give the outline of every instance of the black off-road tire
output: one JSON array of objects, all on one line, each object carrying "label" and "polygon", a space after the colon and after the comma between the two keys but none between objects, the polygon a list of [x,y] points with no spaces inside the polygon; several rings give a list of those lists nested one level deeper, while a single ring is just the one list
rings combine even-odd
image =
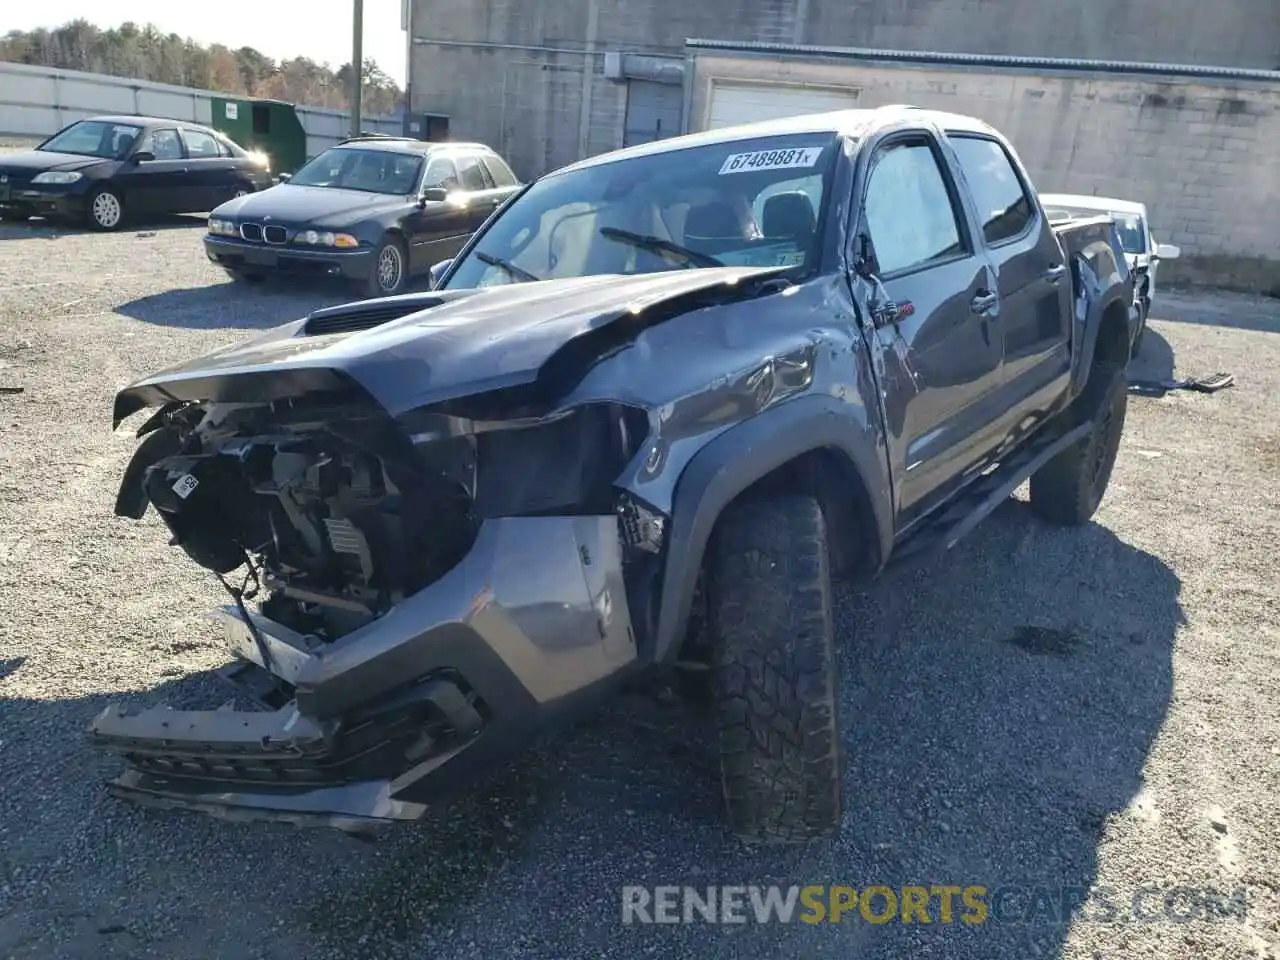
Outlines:
[{"label": "black off-road tire", "polygon": [[720,521],[707,553],[708,629],[712,652],[711,687],[719,731],[722,784],[730,828],[748,842],[801,842],[831,835],[838,829],[841,815],[841,760],[829,558],[823,514],[817,501],[803,495],[735,503]]},{"label": "black off-road tire", "polygon": [[1075,426],[1084,421],[1092,424],[1091,432],[1045,465],[1030,478],[1030,503],[1033,513],[1042,520],[1056,525],[1069,526],[1083,525],[1093,517],[1106,492],[1117,456],[1127,409],[1128,387],[1125,365],[1112,361],[1095,363],[1071,421]]}]

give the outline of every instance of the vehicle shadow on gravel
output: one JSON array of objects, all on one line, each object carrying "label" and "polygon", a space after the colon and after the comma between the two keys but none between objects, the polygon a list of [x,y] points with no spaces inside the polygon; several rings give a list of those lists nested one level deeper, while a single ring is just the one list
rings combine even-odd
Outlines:
[{"label": "vehicle shadow on gravel", "polygon": [[[172,289],[124,303],[116,309],[117,313],[152,325],[204,329],[229,327],[257,329],[268,328],[299,319],[319,307],[353,302],[368,298],[358,287],[335,281],[306,281],[284,277],[273,277],[254,285],[228,281],[197,287]],[[422,277],[407,285],[404,293],[429,289],[429,278]]]},{"label": "vehicle shadow on gravel", "polygon": [[[93,235],[101,233],[86,226],[72,223],[33,219],[25,222],[7,221],[0,225],[0,240],[40,238],[54,240],[66,237]],[[197,215],[174,215],[153,220],[125,224],[115,231],[113,235],[147,234],[161,231],[203,228],[207,225],[207,216]],[[113,234],[101,234],[108,237]]]},{"label": "vehicle shadow on gravel", "polygon": [[[1139,395],[1160,395],[1163,391],[1147,385],[1160,381],[1173,380],[1175,372],[1176,360],[1174,348],[1164,336],[1153,328],[1148,327],[1144,334],[1140,352],[1131,360],[1129,368],[1130,392]],[[1210,371],[1197,371],[1199,375]]]},{"label": "vehicle shadow on gravel", "polygon": [[118,314],[153,325],[194,329],[267,329],[301,318],[317,308],[360,299],[360,294],[336,285],[304,285],[300,283],[272,282],[252,286],[226,281],[205,286],[172,289],[126,302],[115,309]]},{"label": "vehicle shadow on gravel", "polygon": [[[50,770],[5,769],[8,821],[23,824],[22,856],[0,835],[0,887],[22,891],[22,876],[46,872],[27,897],[11,898],[0,947],[14,947],[35,930],[58,929],[65,957],[137,956],[144,950],[199,960],[225,955],[225,945],[253,943],[259,957],[580,957],[658,955],[739,958],[790,956],[927,957],[1019,960],[1060,955],[1067,928],[1058,898],[1030,923],[1017,922],[1028,901],[1016,898],[980,926],[942,921],[934,900],[929,925],[869,924],[852,913],[841,924],[622,925],[623,885],[821,884],[986,886],[1041,885],[1057,895],[1093,884],[1104,823],[1122,816],[1142,785],[1142,767],[1170,703],[1172,646],[1182,616],[1179,579],[1161,560],[1118,539],[1100,523],[1068,531],[1037,524],[1022,501],[1009,501],[944,559],[907,567],[863,589],[841,587],[837,601],[844,741],[850,757],[841,837],[797,848],[747,848],[725,832],[709,717],[697,704],[632,694],[437,805],[423,822],[392,829],[369,844],[331,832],[216,821],[198,815],[140,810],[106,797],[101,783],[121,766],[83,743],[85,725],[114,697],[61,702],[0,699],[0,729],[38,729],[59,756]],[[214,707],[226,697],[209,677],[197,674],[128,699],[185,707]],[[75,809],[78,841],[96,851],[90,867],[64,860],[67,851],[42,838],[67,832],[53,821]],[[99,902],[81,902],[85,889],[106,891]]]}]

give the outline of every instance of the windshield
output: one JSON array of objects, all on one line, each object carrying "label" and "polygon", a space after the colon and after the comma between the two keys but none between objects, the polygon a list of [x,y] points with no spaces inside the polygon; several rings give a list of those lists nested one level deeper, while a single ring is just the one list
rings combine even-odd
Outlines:
[{"label": "windshield", "polygon": [[1055,219],[1065,216],[1083,218],[1102,216],[1111,216],[1115,222],[1124,252],[1130,254],[1143,254],[1147,252],[1146,233],[1145,225],[1142,217],[1135,214],[1070,206],[1052,205],[1046,211],[1046,216]]},{"label": "windshield", "polygon": [[331,148],[308,162],[291,177],[289,182],[294,185],[333,188],[392,195],[407,195],[416,193],[423,157],[419,155],[383,150],[373,150],[346,148]]},{"label": "windshield", "polygon": [[101,121],[88,120],[75,123],[52,137],[36,149],[41,151],[80,155],[105,159],[124,159],[143,129],[137,126]]},{"label": "windshield", "polygon": [[465,258],[456,263],[444,287],[453,289],[605,274],[634,274],[721,265],[785,266],[804,272],[817,267],[824,201],[839,140],[833,133],[767,137],[689,148],[600,164],[548,176],[519,196],[485,231]]}]

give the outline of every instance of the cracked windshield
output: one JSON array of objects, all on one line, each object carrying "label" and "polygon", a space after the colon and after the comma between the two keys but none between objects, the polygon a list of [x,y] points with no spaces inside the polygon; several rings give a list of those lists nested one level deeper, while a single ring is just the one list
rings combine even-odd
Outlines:
[{"label": "cracked windshield", "polygon": [[552,176],[536,184],[485,232],[446,284],[453,289],[602,274],[636,274],[711,266],[792,267],[803,273],[816,264],[822,208],[836,146],[830,134],[811,134],[730,142],[588,166]]}]

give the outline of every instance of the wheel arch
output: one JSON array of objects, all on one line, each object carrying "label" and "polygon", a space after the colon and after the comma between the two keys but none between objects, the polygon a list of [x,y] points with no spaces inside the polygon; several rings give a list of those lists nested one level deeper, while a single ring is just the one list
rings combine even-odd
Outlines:
[{"label": "wheel arch", "polygon": [[1099,359],[1127,363],[1131,350],[1132,339],[1136,331],[1131,327],[1130,306],[1125,297],[1123,286],[1113,288],[1090,305],[1079,351],[1073,362],[1071,396],[1076,397],[1083,391],[1094,364]]},{"label": "wheel arch", "polygon": [[688,623],[706,550],[718,522],[731,505],[747,496],[800,492],[815,497],[821,506],[830,533],[834,570],[873,573],[881,568],[892,544],[892,521],[886,459],[878,429],[861,415],[863,411],[831,396],[807,396],[765,411],[719,435],[689,461],[676,485],[663,574],[653,660],[666,663],[678,658]]}]

